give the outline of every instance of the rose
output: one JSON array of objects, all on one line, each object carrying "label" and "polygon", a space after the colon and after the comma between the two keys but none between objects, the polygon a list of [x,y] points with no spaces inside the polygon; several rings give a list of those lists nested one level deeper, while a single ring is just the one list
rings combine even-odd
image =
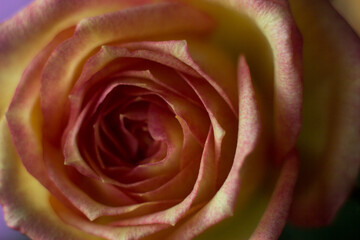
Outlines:
[{"label": "rose", "polygon": [[[12,206],[12,209],[14,209],[18,210],[24,208],[22,205],[22,208],[21,208],[15,204],[14,205],[16,206]],[[37,204],[32,205],[32,209],[31,207],[32,211],[36,212],[34,207],[38,205],[35,205]],[[34,228],[31,229],[33,230],[25,230],[23,231],[28,231],[29,232],[34,231]],[[296,213],[295,214],[299,213],[296,211],[292,211]],[[44,229],[47,230],[52,229],[50,228],[46,228],[48,229]],[[338,194],[341,196],[343,196],[343,194]],[[344,53],[347,53],[347,51],[344,51]],[[304,132],[307,132],[305,130],[307,129],[305,128]],[[316,194],[317,192],[318,191],[313,192]],[[11,207],[8,207],[8,209],[11,209]],[[18,223],[20,227],[20,222],[18,222]],[[337,125],[340,126],[345,126],[343,125]],[[342,106],[340,103],[340,108]],[[347,191],[345,188],[345,193]],[[284,209],[286,210],[286,205]],[[21,227],[24,229],[25,229],[23,226]],[[353,168],[356,170],[356,167]],[[276,236],[276,234],[272,235],[275,236]],[[306,36],[305,32],[304,35],[305,36]],[[346,58],[344,59],[348,59],[350,58]],[[300,194],[301,196],[301,192],[300,190]],[[350,45],[352,46],[355,44]],[[9,186],[11,186],[10,183]],[[36,227],[36,226],[37,225],[33,226]],[[35,228],[38,229],[39,229],[40,228]],[[44,231],[43,228],[42,231]],[[336,209],[336,204],[335,207]],[[269,225],[264,225],[267,226]],[[311,97],[310,99],[312,99]],[[353,103],[352,101],[351,103]],[[5,144],[4,146],[6,146]],[[322,178],[321,180],[323,180]],[[7,195],[9,195],[8,193]],[[9,202],[8,200],[7,202]],[[26,214],[25,216],[27,216]],[[24,224],[23,222],[22,224]],[[305,31],[306,33],[306,30]],[[306,46],[306,45],[305,44],[305,46]],[[346,50],[346,49],[345,48],[345,50]],[[337,70],[338,70],[338,69],[337,68]],[[305,79],[306,81],[306,78]],[[346,92],[347,92],[347,91],[346,90]],[[305,91],[305,93],[306,93],[306,92]],[[350,94],[349,93],[349,95],[350,95]],[[305,99],[306,99],[306,98],[305,97]],[[10,114],[9,113],[9,115],[10,115]],[[356,123],[356,122],[355,121],[355,123]],[[241,127],[241,129],[242,129],[242,128]],[[301,148],[300,147],[300,149],[301,149]],[[329,170],[328,169],[328,171],[329,171]],[[5,175],[4,174],[4,176],[5,176]],[[325,178],[325,180],[326,180],[326,179]],[[276,192],[276,191],[275,190],[275,192]],[[276,194],[275,195],[276,197]],[[341,203],[341,200],[340,201]],[[5,200],[5,202],[6,202],[6,201]],[[295,202],[296,202],[296,201],[295,200]],[[310,202],[311,202],[311,201],[310,200]],[[270,206],[271,206],[271,205],[270,204]],[[295,204],[295,206],[296,206],[296,205]],[[296,207],[295,208],[296,210]],[[10,210],[9,211],[10,213]],[[27,212],[27,214],[28,214],[28,213]],[[266,214],[265,215],[266,217]],[[266,219],[266,218],[265,217],[265,219]],[[280,225],[281,225],[281,224],[280,223]],[[261,225],[260,224],[260,226],[261,226]],[[271,225],[270,224],[270,226],[271,226]],[[38,231],[39,231],[40,230],[38,230]],[[30,232],[30,234],[31,234],[31,233]],[[32,232],[32,234],[33,234],[33,233]]]},{"label": "rose", "polygon": [[360,18],[358,14],[356,13],[358,13],[360,9],[360,5],[359,1],[353,0],[348,0],[342,1],[336,0],[332,0],[332,2],[336,8],[344,17],[359,35],[360,31]]},{"label": "rose", "polygon": [[[286,2],[252,1],[219,2],[215,5],[204,2],[146,4],[151,1],[98,1],[55,1],[35,2],[20,15],[1,25],[0,50],[2,92],[1,111],[1,198],[8,224],[36,239],[92,239],[98,237],[113,239],[150,237],[161,239],[165,237],[185,239],[199,235],[206,239],[220,232],[223,236],[277,239],[285,222],[297,173],[297,157],[295,145],[300,126],[302,60],[299,35]],[[323,18],[332,23],[332,29],[317,19],[311,28],[301,19],[306,1],[299,3],[292,1],[292,9],[304,39],[304,126],[298,143],[302,164],[299,181],[290,217],[299,224],[320,224],[330,220],[347,195],[358,170],[358,118],[357,114],[359,82],[357,69],[358,57],[352,52],[359,47],[359,40],[325,2],[309,3],[308,21],[315,18],[314,12],[320,7]],[[155,153],[166,160],[147,168],[146,162],[133,162]],[[320,80],[326,75],[337,85],[321,91],[314,82]],[[329,40],[327,52],[313,52],[320,40]],[[339,60],[328,75],[328,52]],[[306,164],[308,155],[315,161],[322,158],[329,164]],[[329,105],[337,114],[333,120],[327,122]],[[345,36],[346,45],[335,42],[337,35]],[[110,161],[118,161],[112,152],[123,158],[121,162],[111,163],[115,168],[109,169]],[[328,98],[329,94],[336,94],[336,104]],[[112,135],[109,126],[122,134]],[[311,126],[316,119],[324,126]],[[319,203],[325,206],[310,213]],[[314,58],[320,67],[312,69]],[[105,164],[99,154],[107,154]],[[349,162],[354,166],[350,170],[346,167]],[[107,164],[106,174],[102,168]],[[312,186],[306,183],[311,178]],[[346,81],[338,82],[343,76]]]}]

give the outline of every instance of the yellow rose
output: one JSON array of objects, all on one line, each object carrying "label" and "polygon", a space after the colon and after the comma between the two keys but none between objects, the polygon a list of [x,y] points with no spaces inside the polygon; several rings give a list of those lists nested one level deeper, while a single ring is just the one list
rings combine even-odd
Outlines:
[{"label": "yellow rose", "polygon": [[301,226],[317,226],[329,223],[349,193],[359,171],[360,41],[347,24],[333,9],[327,1],[243,0],[228,1],[216,0],[162,0],[36,0],[16,16],[0,25],[0,201],[4,208],[7,224],[34,239],[194,239],[278,239],[287,219]]}]

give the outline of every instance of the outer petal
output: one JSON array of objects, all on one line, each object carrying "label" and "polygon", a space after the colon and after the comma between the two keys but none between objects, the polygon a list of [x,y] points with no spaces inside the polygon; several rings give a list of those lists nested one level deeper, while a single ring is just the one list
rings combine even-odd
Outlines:
[{"label": "outer petal", "polygon": [[332,2],[334,6],[345,18],[351,25],[356,31],[360,36],[360,14],[359,16],[360,8],[360,1],[356,0],[333,0],[330,2]]},{"label": "outer petal", "polygon": [[[205,33],[211,30],[213,24],[211,19],[203,13],[185,5],[172,2],[148,5],[82,20],[77,26],[74,36],[70,39],[62,44],[55,50],[44,68],[42,79],[41,96],[42,111],[44,116],[46,128],[51,129],[45,133],[45,136],[50,138],[57,137],[62,126],[62,121],[66,115],[63,111],[66,109],[69,93],[77,78],[78,70],[82,65],[85,58],[92,54],[92,51],[104,44],[112,42],[122,42],[138,40],[146,38],[159,38],[162,36],[168,38],[176,34],[194,34]],[[52,104],[57,102],[57,108]]]},{"label": "outer petal", "polygon": [[298,158],[297,154],[292,152],[287,156],[274,190],[269,203],[262,218],[261,219],[255,231],[251,236],[250,240],[276,240],[280,235],[286,222],[291,204],[294,189],[298,174],[299,164]]},{"label": "outer petal", "polygon": [[256,145],[260,129],[258,113],[255,100],[254,91],[251,82],[249,70],[244,58],[242,56],[239,64],[239,96],[240,100],[239,109],[239,125],[238,140],[234,162],[229,174],[224,183],[209,203],[191,218],[178,228],[170,238],[177,239],[190,239],[222,220],[229,217],[233,214],[239,192],[242,185],[242,178],[240,174],[240,170],[248,156],[252,152]]},{"label": "outer petal", "polygon": [[294,14],[304,38],[304,60],[305,64],[304,93],[304,102],[303,111],[304,117],[303,128],[298,142],[298,146],[302,163],[298,185],[296,191],[295,200],[291,215],[292,221],[300,225],[315,226],[329,223],[348,195],[356,179],[359,170],[360,160],[360,46],[360,40],[338,13],[332,8],[328,1],[300,1],[292,0],[291,3]]},{"label": "outer petal", "polygon": [[[141,239],[146,236],[163,229],[169,227],[169,225],[163,224],[153,224],[143,225],[129,226],[117,227],[98,224],[90,221],[86,219],[65,207],[59,202],[55,199],[51,198],[51,204],[62,220],[71,225],[88,233],[93,235],[100,236],[109,240],[128,240]],[[88,239],[86,238],[80,238],[83,239]]]},{"label": "outer petal", "polygon": [[14,145],[26,170],[36,178],[41,183],[49,189],[51,184],[48,179],[45,168],[41,160],[41,137],[41,129],[42,119],[40,111],[39,99],[38,92],[40,88],[40,78],[41,70],[48,57],[55,47],[70,35],[73,33],[72,29],[68,29],[57,35],[32,61],[22,74],[21,79],[18,85],[6,114],[7,122],[8,123]]},{"label": "outer petal", "polygon": [[5,112],[21,76],[24,69],[40,50],[45,47],[48,43],[56,34],[73,25],[83,18],[115,11],[123,8],[127,6],[151,1],[143,0],[132,1],[118,0],[106,0],[102,1],[98,0],[91,0],[87,1],[81,0],[48,0],[44,1],[38,0],[31,4],[13,18],[5,22],[0,25],[0,84],[2,87],[0,90],[1,99],[0,104],[0,117]]},{"label": "outer petal", "polygon": [[23,233],[34,239],[48,240],[53,239],[67,239],[71,240],[84,239],[99,239],[81,232],[72,227],[65,224],[58,218],[50,205],[49,198],[50,196],[47,190],[34,178],[26,171],[17,155],[14,148],[11,143],[10,134],[4,117],[0,122],[0,203],[4,205],[5,220],[10,227],[17,229]]},{"label": "outer petal", "polygon": [[[288,154],[294,146],[300,130],[301,122],[301,95],[302,91],[301,80],[301,38],[291,14],[287,1],[283,0],[272,1],[266,0],[204,0],[192,3],[195,5],[200,2],[215,4],[217,6],[208,6],[205,4],[199,4],[199,7],[209,11],[212,16],[216,19],[224,30],[224,32],[215,33],[215,43],[222,41],[221,38],[226,39],[219,45],[225,49],[229,44],[237,50],[245,54],[250,63],[250,67],[257,66],[252,73],[256,77],[254,83],[258,82],[256,89],[262,96],[268,96],[259,103],[267,106],[260,106],[271,117],[266,122],[274,123],[266,128],[274,129],[274,142],[276,146],[277,159],[280,160]],[[236,24],[229,29],[228,22],[241,22],[244,26]],[[267,75],[274,74],[274,79],[272,83]],[[273,66],[269,66],[269,58],[271,58]],[[232,38],[237,39],[235,43],[227,38]],[[255,72],[266,72],[265,76]],[[270,49],[262,45],[269,44]],[[268,70],[274,67],[274,73]],[[246,45],[243,47],[237,47],[242,44]],[[271,57],[267,56],[271,50]],[[253,26],[252,20],[257,25]],[[261,41],[265,36],[265,42]],[[259,67],[258,61],[262,63]],[[268,79],[265,82],[262,78]],[[261,49],[260,53],[257,48]]]}]

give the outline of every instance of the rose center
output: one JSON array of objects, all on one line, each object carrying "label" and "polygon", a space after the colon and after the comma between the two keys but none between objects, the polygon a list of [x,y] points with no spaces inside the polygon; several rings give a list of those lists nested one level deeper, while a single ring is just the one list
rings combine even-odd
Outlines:
[{"label": "rose center", "polygon": [[107,93],[105,97],[100,97],[103,95],[98,93],[98,99],[93,98],[92,110],[88,110],[87,122],[80,132],[78,141],[82,146],[80,149],[83,156],[87,156],[87,161],[97,162],[103,169],[121,167],[132,168],[140,164],[158,161],[160,152],[164,150],[164,143],[160,140],[154,138],[149,130],[149,123],[150,109],[155,106],[167,110],[167,104],[159,97],[149,92],[142,92],[141,88],[126,86],[117,86]]}]

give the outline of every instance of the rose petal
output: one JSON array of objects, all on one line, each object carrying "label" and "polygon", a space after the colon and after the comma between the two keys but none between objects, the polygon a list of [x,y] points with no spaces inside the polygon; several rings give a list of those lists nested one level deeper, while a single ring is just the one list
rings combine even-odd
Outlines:
[{"label": "rose petal", "polygon": [[[54,140],[58,135],[63,125],[63,120],[66,115],[63,111],[66,109],[67,97],[77,77],[77,72],[81,66],[83,59],[90,55],[93,50],[106,43],[118,41],[122,41],[160,36],[166,34],[167,38],[170,34],[195,32],[193,33],[207,32],[211,27],[211,22],[209,18],[202,13],[179,3],[158,3],[160,4],[146,5],[137,8],[133,8],[110,14],[84,19],[78,24],[73,38],[58,47],[52,55],[44,69],[42,80],[41,102],[46,128],[52,130],[45,133],[49,138]],[[57,107],[52,106],[55,101],[57,103]],[[112,24],[115,22],[119,24]]]},{"label": "rose petal", "polygon": [[202,151],[202,146],[197,143],[189,128],[184,120],[179,117],[177,118],[181,125],[183,130],[184,138],[183,148],[181,156],[181,169],[177,175],[170,179],[161,186],[158,187],[151,191],[143,191],[136,195],[146,199],[148,201],[152,200],[167,199],[184,199],[191,191],[195,183],[196,177],[199,170],[199,165],[201,157]]},{"label": "rose petal", "polygon": [[199,160],[193,159],[193,162],[190,163],[183,169],[171,179],[156,189],[151,191],[134,194],[131,194],[131,196],[142,199],[144,201],[152,201],[170,199],[184,199],[191,191],[194,185],[196,180],[199,167]]},{"label": "rose petal", "polygon": [[141,198],[146,198],[148,201],[158,199],[183,199],[189,194],[191,190],[194,185],[199,168],[199,164],[201,156],[202,148],[196,141],[190,130],[183,119],[179,118],[178,119],[183,129],[184,137],[184,141],[183,148],[181,156],[181,169],[179,173],[167,181],[163,181],[163,184],[152,188],[153,189],[145,191],[143,190],[137,192],[140,193],[134,196],[141,196]]},{"label": "rose petal", "polygon": [[358,174],[360,163],[360,117],[359,113],[360,105],[360,40],[344,20],[331,6],[327,1],[291,1],[293,11],[304,38],[304,58],[305,66],[304,87],[303,126],[298,143],[301,161],[301,168],[299,180],[295,194],[295,201],[291,215],[291,219],[294,223],[305,226],[319,226],[330,223],[334,216],[349,194]]},{"label": "rose petal", "polygon": [[[167,102],[177,116],[181,117],[187,124],[196,137],[196,138],[202,145],[205,141],[208,130],[209,123],[209,119],[206,113],[203,109],[192,102],[189,102],[188,99],[184,98],[180,95],[180,97],[176,92],[173,94],[168,93],[166,94],[162,94],[162,98]],[[167,78],[161,80],[153,75],[151,70],[149,71],[141,71],[123,72],[117,75],[121,77],[136,77],[149,79],[157,83],[160,81],[166,81]],[[181,80],[185,82],[182,78]],[[189,90],[192,91],[192,89]]]},{"label": "rose petal", "polygon": [[175,239],[190,239],[222,220],[229,217],[233,214],[238,195],[241,190],[242,184],[248,184],[246,183],[242,183],[242,178],[240,174],[241,169],[245,160],[255,147],[257,142],[260,128],[259,121],[259,114],[257,110],[255,98],[248,67],[244,57],[241,57],[239,63],[238,75],[239,87],[239,116],[238,139],[236,149],[235,159],[229,174],[228,175],[223,184],[212,199],[197,213],[182,225],[176,229],[172,236]]},{"label": "rose petal", "polygon": [[48,1],[35,1],[11,19],[5,22],[0,25],[0,86],[7,86],[0,89],[0,93],[2,97],[0,104],[0,117],[4,114],[8,106],[21,77],[21,75],[26,67],[38,53],[42,49],[60,32],[72,26],[83,18],[115,11],[130,6],[136,5],[137,3],[121,0],[103,0],[100,5],[98,0],[90,0],[85,3],[81,0],[63,0],[52,0]]},{"label": "rose petal", "polygon": [[187,214],[191,206],[201,203],[211,197],[215,192],[217,172],[215,151],[214,150],[214,135],[211,127],[205,145],[201,160],[199,173],[197,177],[196,182],[190,194],[178,204],[168,209],[151,214],[140,217],[129,219],[122,220],[115,223],[114,224],[121,226],[129,226],[146,224],[169,224],[173,226]]},{"label": "rose petal", "polygon": [[[170,173],[179,168],[180,164],[180,159],[181,145],[175,143],[179,141],[179,133],[181,133],[180,127],[175,127],[179,124],[171,125],[167,124],[165,128],[167,133],[170,133],[171,138],[167,139],[158,139],[167,141],[169,154],[164,160],[150,164],[141,164],[135,167],[129,172],[121,176],[121,179],[125,180],[126,178],[127,183],[141,180],[145,178],[154,176],[163,172]],[[101,173],[99,168],[93,165],[90,168],[81,155],[77,148],[76,137],[80,124],[75,124],[73,129],[69,129],[65,147],[65,156],[69,165],[71,159],[71,165],[77,167],[80,171],[88,176],[97,178],[94,171],[99,175],[102,180],[106,182],[119,185]],[[168,93],[165,93],[165,91],[155,84],[143,79],[122,79],[110,84],[109,90],[113,88],[117,85],[123,86],[132,85],[147,88],[155,93],[159,92],[159,97],[164,95],[166,100],[166,95],[172,96]],[[157,116],[160,114],[149,114],[149,118]],[[154,124],[158,125],[158,120],[152,121]],[[81,115],[77,120],[77,122],[81,122]],[[150,122],[149,121],[151,131],[151,120]],[[174,117],[172,121],[176,121]],[[199,114],[197,113],[195,117]],[[171,121],[166,121],[170,123]]]},{"label": "rose petal", "polygon": [[87,219],[85,219],[81,216],[63,206],[60,202],[53,198],[51,198],[51,203],[56,212],[64,222],[77,228],[87,233],[104,238],[112,240],[124,239],[125,240],[135,239],[139,239],[163,229],[169,227],[169,225],[161,224],[152,224],[141,226],[116,227],[103,225],[92,222]]},{"label": "rose petal", "polygon": [[171,173],[178,170],[180,168],[181,158],[181,153],[183,142],[183,136],[180,125],[179,125],[174,116],[173,116],[162,109],[152,104],[149,109],[148,118],[148,124],[149,132],[154,140],[163,141],[167,143],[168,151],[166,157],[162,160],[158,162],[149,164],[139,165],[135,167],[127,174],[122,177],[125,179],[138,179],[142,180],[149,177],[159,175],[166,173]]},{"label": "rose petal", "polygon": [[[151,45],[167,45],[176,46],[171,43],[175,41],[164,41],[160,42],[146,42],[123,44],[121,46],[102,46],[99,52],[90,58],[85,65],[82,73],[75,86],[74,85],[72,96],[76,95],[79,100],[87,89],[86,86],[90,86],[102,80],[107,77],[112,73],[116,73],[121,72],[129,68],[129,61],[132,69],[139,69],[140,65],[145,70],[144,74],[149,74],[148,77],[163,87],[170,89],[173,91],[180,91],[180,95],[186,96],[185,98],[196,103],[199,102],[197,97],[185,82],[180,79],[173,71],[173,69],[179,70],[195,76],[199,76],[195,71],[181,62],[180,60],[157,49],[153,51],[142,49]],[[171,77],[175,79],[167,80],[163,73],[159,75],[159,71],[171,74]],[[159,64],[170,67],[168,69],[159,65]],[[151,75],[146,70],[152,69]],[[114,66],[112,66],[111,62],[115,62]],[[150,60],[148,61],[141,61],[143,60]]]},{"label": "rose petal", "polygon": [[84,238],[94,240],[98,238],[82,232],[62,222],[55,214],[49,202],[49,192],[34,178],[29,174],[23,166],[12,144],[8,127],[4,118],[0,122],[0,198],[0,202],[4,208],[5,220],[9,226],[16,229],[34,239],[42,239],[49,236],[60,239],[72,239],[74,240]]},{"label": "rose petal", "polygon": [[41,140],[42,136],[41,129],[42,120],[38,94],[40,89],[40,80],[41,70],[53,49],[73,32],[71,28],[57,35],[37,56],[36,56],[23,73],[21,80],[14,95],[6,115],[9,127],[15,147],[26,169],[45,186],[50,186],[51,184],[47,176],[44,164],[41,158],[42,154]]},{"label": "rose petal", "polygon": [[236,120],[237,116],[233,113],[229,105],[226,104],[222,97],[218,95],[214,88],[202,78],[192,78],[189,76],[183,75],[183,77],[193,88],[203,103],[206,110],[209,116],[212,127],[214,129],[215,147],[216,156],[217,162],[217,166],[219,170],[218,180],[218,184],[222,184],[228,173],[231,167],[233,160],[236,145],[232,144],[236,141],[236,131],[233,130],[236,129]]},{"label": "rose petal", "polygon": [[[203,111],[195,105],[201,104],[191,88],[175,73],[171,71],[171,77],[167,78],[163,75],[159,75],[158,66],[144,62],[141,64],[145,68],[149,67],[150,71],[128,71],[113,75],[120,77],[141,77],[150,79],[161,86],[174,92],[180,91],[180,96],[186,96],[182,98],[177,98],[171,97],[172,100],[167,101],[170,105],[174,107],[174,112],[184,118],[187,122],[192,130],[196,135],[200,142],[205,142],[207,131],[206,124],[199,124],[204,123],[208,120],[203,116],[201,116]],[[134,49],[130,52],[122,47],[107,46],[103,46],[101,51],[99,52],[91,63],[95,63],[100,62],[97,64],[89,64],[89,68],[95,65],[95,69],[100,66],[114,60],[116,58],[138,58],[150,60],[193,75],[201,77],[196,72],[180,61],[182,59],[177,59],[168,54],[164,49],[171,52],[171,53],[176,52],[179,47],[184,45],[183,41],[165,41],[163,42],[144,42],[128,44],[124,44],[127,48]],[[100,80],[101,78],[96,77],[95,79],[91,79],[91,84]],[[162,72],[168,72],[173,70],[161,68]],[[194,118],[202,118],[197,121],[193,120],[189,121],[189,118]],[[190,104],[183,100],[188,100],[196,106]],[[152,50],[144,50],[143,48],[147,49],[150,45]],[[166,98],[169,98],[169,94],[165,94]],[[101,60],[106,62],[100,64]],[[168,78],[172,79],[170,84]],[[94,72],[94,67],[90,69]],[[87,80],[87,77],[82,78]],[[174,87],[176,91],[173,91]],[[85,85],[86,80],[83,84]],[[120,69],[115,70],[119,71]]]},{"label": "rose petal", "polygon": [[296,153],[291,153],[286,159],[283,166],[272,195],[267,207],[255,231],[251,236],[250,240],[274,240],[278,239],[283,229],[287,219],[292,201],[293,197],[293,193],[298,174],[299,164],[298,157]]},{"label": "rose petal", "polygon": [[[214,42],[224,48],[229,50],[229,54],[240,53],[244,53],[251,63],[250,66],[256,66],[252,69],[252,73],[256,78],[256,91],[260,90],[260,95],[263,99],[260,103],[261,110],[271,117],[265,121],[270,122],[269,129],[274,129],[274,138],[276,158],[278,162],[291,151],[295,144],[300,130],[301,122],[301,97],[302,92],[301,79],[301,37],[297,29],[289,8],[287,1],[283,0],[274,1],[262,0],[239,0],[235,1],[225,0],[208,0],[199,2],[189,1],[194,5],[209,12],[212,17],[216,19],[220,26],[218,31],[214,33]],[[273,83],[268,77],[274,75]],[[228,25],[229,21],[235,24]],[[262,118],[269,118],[268,116],[262,116]],[[273,66],[270,65],[273,60]],[[275,68],[272,74],[272,68]],[[256,25],[251,22],[254,21]]]},{"label": "rose petal", "polygon": [[[192,71],[196,71],[199,76],[207,80],[212,87],[223,97],[225,101],[235,113],[237,113],[235,109],[236,105],[237,92],[235,86],[236,72],[232,62],[223,54],[215,48],[203,41],[188,40],[190,41],[168,41],[163,43],[161,42],[145,42],[126,44],[125,47],[146,49],[157,52],[161,52],[174,57],[192,69]],[[189,73],[189,71],[184,71],[185,73]]]},{"label": "rose petal", "polygon": [[347,21],[353,28],[358,33],[356,34],[360,35],[360,15],[357,13],[360,12],[360,2],[356,0],[332,0],[331,2],[336,10],[338,10]]},{"label": "rose petal", "polygon": [[109,216],[125,214],[130,214],[134,212],[140,211],[144,209],[148,209],[152,211],[163,210],[161,209],[169,207],[179,202],[174,200],[168,201],[159,201],[140,203],[135,203],[131,205],[125,206],[114,207],[103,204],[98,202],[91,198],[70,180],[62,161],[62,156],[57,150],[50,146],[44,146],[44,158],[50,179],[51,179],[59,190],[72,204],[89,219],[92,220],[102,216]]}]

